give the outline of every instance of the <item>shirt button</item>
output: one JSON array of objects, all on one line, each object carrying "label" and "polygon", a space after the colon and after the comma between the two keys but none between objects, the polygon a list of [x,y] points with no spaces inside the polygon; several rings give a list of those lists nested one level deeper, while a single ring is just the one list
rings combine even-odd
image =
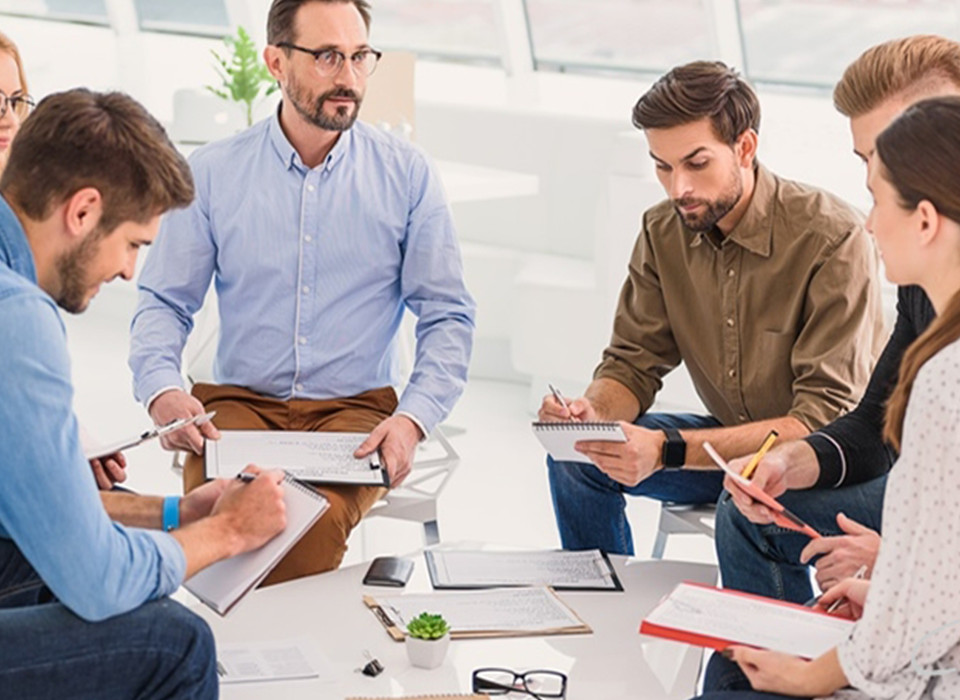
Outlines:
[{"label": "shirt button", "polygon": [[728,376],[732,378],[734,378],[736,375],[736,370],[732,369],[728,371]]},{"label": "shirt button", "polygon": [[729,327],[733,327],[734,325],[734,319],[732,318],[728,318],[726,321],[726,325]]},{"label": "shirt button", "polygon": [[310,192],[314,192],[316,188],[315,187],[314,185],[310,184],[307,185],[307,190]]},{"label": "shirt button", "polygon": [[727,276],[731,278],[735,276],[735,271],[732,269],[728,269],[727,274]]},{"label": "shirt button", "polygon": [[304,285],[302,288],[302,292],[306,294],[307,293],[310,291],[308,286]]},{"label": "shirt button", "polygon": [[307,341],[306,337],[301,337],[300,336],[299,341],[301,345],[305,345],[307,342]]},{"label": "shirt button", "polygon": [[738,417],[740,421],[746,421],[747,417],[746,415],[741,413]]},{"label": "shirt button", "polygon": [[304,390],[304,386],[302,383],[298,383],[295,385],[295,389],[299,392],[301,392]]},{"label": "shirt button", "polygon": [[305,242],[309,242],[308,243],[312,241],[312,236],[310,235],[305,235],[304,238]]}]

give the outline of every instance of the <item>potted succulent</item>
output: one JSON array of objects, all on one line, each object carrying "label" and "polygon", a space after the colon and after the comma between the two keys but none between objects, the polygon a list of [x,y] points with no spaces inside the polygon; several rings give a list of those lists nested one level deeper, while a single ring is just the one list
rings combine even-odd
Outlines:
[{"label": "potted succulent", "polygon": [[407,630],[406,647],[410,661],[413,666],[428,669],[432,669],[441,665],[445,657],[450,641],[449,626],[441,615],[423,612],[408,623]]}]

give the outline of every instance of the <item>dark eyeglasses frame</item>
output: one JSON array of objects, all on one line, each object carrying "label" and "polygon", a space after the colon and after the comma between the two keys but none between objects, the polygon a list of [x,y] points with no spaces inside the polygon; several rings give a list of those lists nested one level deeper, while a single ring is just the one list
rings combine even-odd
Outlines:
[{"label": "dark eyeglasses frame", "polygon": [[[473,670],[471,681],[473,693],[486,693],[492,695],[505,695],[511,692],[527,694],[537,700],[542,700],[546,698],[557,698],[563,700],[566,694],[568,676],[560,672],[544,669],[536,669],[527,671],[523,673],[518,673],[510,669],[495,667],[485,667]],[[556,676],[561,679],[561,689],[559,694],[544,694],[535,692],[527,688],[526,677],[534,674],[540,674]],[[513,675],[513,686],[501,685],[477,676],[485,672],[495,672]],[[517,687],[517,681],[521,682],[523,687]]]},{"label": "dark eyeglasses frame", "polygon": [[7,95],[0,89],[0,119],[6,115],[8,109],[13,109],[13,111],[21,120],[28,116],[35,104],[34,100],[30,95],[24,94],[11,97]]},{"label": "dark eyeglasses frame", "polygon": [[[349,57],[341,51],[329,48],[321,49],[311,49],[288,42],[279,42],[276,47],[294,50],[311,55],[314,59],[314,63],[318,72],[326,77],[339,74]],[[364,75],[368,77],[374,73],[383,53],[369,47],[351,55],[349,65],[351,70],[358,74]],[[353,59],[360,54],[371,55],[375,56],[376,60],[369,71],[357,71]],[[320,57],[325,54],[330,54],[337,57],[337,67],[328,73],[320,69]]]}]

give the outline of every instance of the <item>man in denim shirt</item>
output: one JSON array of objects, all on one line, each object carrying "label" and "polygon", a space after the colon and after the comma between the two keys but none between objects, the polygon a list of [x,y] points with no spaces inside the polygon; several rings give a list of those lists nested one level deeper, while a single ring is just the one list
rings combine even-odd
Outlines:
[{"label": "man in denim shirt", "polygon": [[189,169],[154,118],[128,96],[76,90],[46,98],[21,130],[0,183],[0,391],[0,484],[0,673],[4,697],[57,698],[214,698],[218,688],[212,635],[203,621],[167,598],[188,577],[217,560],[260,547],[286,526],[279,472],[263,472],[249,484],[218,480],[184,498],[145,497],[111,491],[100,496],[79,442],[64,327],[56,306],[77,314],[84,310],[103,282],[133,275],[138,249],[154,240],[162,212],[189,204],[194,194]]}]

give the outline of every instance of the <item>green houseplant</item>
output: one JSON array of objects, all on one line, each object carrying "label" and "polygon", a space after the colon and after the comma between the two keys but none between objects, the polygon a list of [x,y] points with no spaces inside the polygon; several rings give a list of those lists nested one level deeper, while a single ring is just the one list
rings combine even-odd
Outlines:
[{"label": "green houseplant", "polygon": [[246,30],[240,25],[235,36],[226,36],[223,40],[230,52],[230,56],[222,56],[216,51],[211,51],[217,63],[216,68],[222,82],[219,87],[206,86],[207,90],[224,100],[236,102],[244,108],[248,127],[253,124],[253,107],[258,100],[271,94],[279,88],[276,81],[261,61],[254,42]]},{"label": "green houseplant", "polygon": [[450,642],[449,625],[441,615],[423,612],[407,624],[407,635],[406,644],[408,655],[412,665],[422,668],[429,669],[435,668],[443,662]]}]

